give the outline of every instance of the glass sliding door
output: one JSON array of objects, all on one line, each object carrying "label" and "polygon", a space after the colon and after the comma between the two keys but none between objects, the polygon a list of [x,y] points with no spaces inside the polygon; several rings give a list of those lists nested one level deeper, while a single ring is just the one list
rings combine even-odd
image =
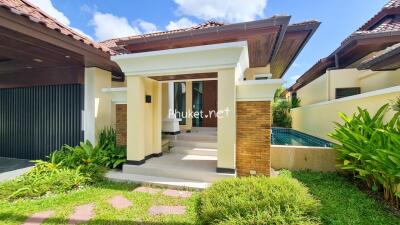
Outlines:
[{"label": "glass sliding door", "polygon": [[[193,113],[202,111],[203,107],[203,82],[201,81],[197,81],[192,83],[192,89],[193,87],[192,93],[193,109]],[[192,118],[192,126],[195,127],[201,127],[202,125],[202,118],[198,117],[196,118]]]}]

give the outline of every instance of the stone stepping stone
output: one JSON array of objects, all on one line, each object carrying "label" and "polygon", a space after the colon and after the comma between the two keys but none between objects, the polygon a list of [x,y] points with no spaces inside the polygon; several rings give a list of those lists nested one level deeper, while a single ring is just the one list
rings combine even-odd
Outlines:
[{"label": "stone stepping stone", "polygon": [[122,195],[118,195],[108,200],[109,203],[116,209],[120,210],[131,207],[133,205],[132,202],[131,202],[123,196]]},{"label": "stone stepping stone", "polygon": [[185,214],[186,210],[186,206],[152,206],[149,210],[149,214],[153,216],[158,215],[181,215]]},{"label": "stone stepping stone", "polygon": [[53,216],[54,215],[54,211],[42,211],[44,212],[39,212],[34,214],[29,217],[28,218],[22,225],[39,225],[45,220]]},{"label": "stone stepping stone", "polygon": [[166,196],[175,197],[184,198],[188,198],[192,196],[192,192],[186,191],[182,191],[170,189],[166,189],[168,190],[165,190],[162,194]]},{"label": "stone stepping stone", "polygon": [[135,189],[134,192],[147,193],[148,193],[153,195],[158,193],[162,190],[148,187],[139,187]]},{"label": "stone stepping stone", "polygon": [[87,204],[83,205],[75,207],[75,210],[72,216],[70,217],[69,224],[72,225],[80,224],[88,221],[93,218],[94,218],[95,215],[93,210],[94,208],[94,204]]}]

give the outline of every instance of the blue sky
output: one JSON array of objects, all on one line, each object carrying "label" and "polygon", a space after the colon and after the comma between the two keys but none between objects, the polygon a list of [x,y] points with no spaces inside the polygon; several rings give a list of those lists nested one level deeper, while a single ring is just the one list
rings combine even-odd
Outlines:
[{"label": "blue sky", "polygon": [[264,18],[278,14],[292,15],[291,23],[314,19],[322,22],[320,27],[284,77],[287,86],[290,85],[319,59],[325,57],[338,47],[344,39],[379,11],[388,0],[255,0],[124,0],[73,0],[69,1],[61,0],[30,0],[35,4],[60,21],[86,34],[95,40],[102,40],[110,38],[184,27],[203,22],[209,19],[214,19],[231,23]]}]

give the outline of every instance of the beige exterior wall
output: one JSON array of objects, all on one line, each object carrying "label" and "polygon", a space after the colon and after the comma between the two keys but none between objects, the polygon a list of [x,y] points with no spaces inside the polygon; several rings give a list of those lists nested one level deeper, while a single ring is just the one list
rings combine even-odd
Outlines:
[{"label": "beige exterior wall", "polygon": [[336,99],[336,88],[345,88],[360,87],[362,93],[364,93],[400,85],[400,70],[394,71],[381,71],[377,72],[366,70],[368,71],[360,71],[355,68],[350,69],[329,70],[323,75],[297,91],[297,95],[301,100],[303,106]]},{"label": "beige exterior wall", "polygon": [[395,86],[400,85],[400,70],[395,70],[397,71],[378,71],[380,72],[367,71],[359,76],[360,77],[360,81],[361,91],[363,93],[381,89]]},{"label": "beige exterior wall", "polygon": [[115,111],[112,104],[111,100],[111,96],[101,90],[104,88],[110,88],[112,80],[111,72],[107,71],[97,68],[85,68],[85,120],[84,118],[85,126],[85,139],[89,140],[93,143],[96,143],[99,133],[103,128],[113,126],[115,125]]},{"label": "beige exterior wall", "polygon": [[[333,122],[341,122],[341,121],[337,113],[342,112],[348,115],[352,115],[356,111],[358,106],[366,109],[371,113],[375,113],[383,104],[388,103],[400,96],[400,86],[389,88],[376,91],[365,93],[358,95],[330,101],[309,105],[303,106],[298,108],[292,109],[291,113],[293,121],[292,125],[294,130],[295,129],[311,135],[330,140],[326,135],[334,130],[334,126]],[[392,111],[388,114],[388,118],[392,116],[393,112]]]},{"label": "beige exterior wall", "polygon": [[[127,144],[128,160],[135,161],[143,160],[145,156],[155,153],[160,153],[161,151],[161,84],[151,79],[139,76],[127,76],[127,109]],[[152,103],[145,103],[145,95],[152,95]]]},{"label": "beige exterior wall", "polygon": [[265,67],[249,68],[245,70],[244,76],[246,79],[247,80],[253,80],[255,79],[255,75],[262,74],[270,74],[270,65],[268,65]]},{"label": "beige exterior wall", "polygon": [[331,172],[336,170],[336,159],[335,150],[328,148],[305,147],[299,146],[285,146],[271,145],[271,164],[272,168],[277,169],[302,170],[308,170],[316,171]]},{"label": "beige exterior wall", "polygon": [[218,71],[218,111],[222,111],[226,109],[230,110],[228,114],[221,117],[217,119],[217,142],[218,151],[217,155],[218,159],[217,167],[227,169],[235,169],[236,167],[235,163],[236,151],[235,147],[236,139],[236,104],[235,69],[228,69],[224,70]]},{"label": "beige exterior wall", "polygon": [[328,92],[328,76],[329,75],[325,74],[324,75],[316,79],[312,82],[297,91],[297,95],[301,100],[301,104],[303,105],[307,105],[324,101],[326,101],[329,99]]}]

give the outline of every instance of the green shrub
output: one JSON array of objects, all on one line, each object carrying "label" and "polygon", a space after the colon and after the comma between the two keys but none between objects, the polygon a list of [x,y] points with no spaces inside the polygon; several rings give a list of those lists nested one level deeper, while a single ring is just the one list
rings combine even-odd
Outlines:
[{"label": "green shrub", "polygon": [[273,126],[278,127],[283,127],[290,128],[292,124],[292,119],[290,113],[291,106],[289,102],[286,100],[282,100],[282,99],[275,102],[274,102],[272,107],[273,113]]},{"label": "green shrub", "polygon": [[120,168],[126,161],[127,154],[125,146],[117,146],[116,137],[116,133],[114,129],[112,128],[106,128],[101,131],[99,135],[99,144],[101,147],[101,155],[102,165],[103,165],[108,168],[114,169],[115,168]]},{"label": "green shrub", "polygon": [[397,188],[400,183],[400,112],[396,113],[389,122],[384,122],[384,117],[389,108],[389,103],[380,108],[374,116],[370,116],[367,110],[359,108],[357,112],[351,118],[342,113],[340,115],[343,121],[343,124],[336,123],[336,128],[334,132],[328,135],[340,143],[333,145],[337,152],[337,158],[343,163],[338,165],[341,169],[352,172],[358,178],[366,182],[368,186],[375,190],[383,189],[385,199],[399,205],[399,193]]},{"label": "green shrub", "polygon": [[296,180],[286,176],[280,176],[271,178],[263,177],[253,177],[230,179],[225,180],[214,183],[211,187],[202,193],[199,205],[199,217],[202,223],[207,224],[318,224],[318,218],[319,202],[312,197],[304,186]]},{"label": "green shrub", "polygon": [[98,145],[94,146],[88,141],[84,142],[86,143],[81,142],[79,146],[73,147],[67,145],[63,146],[60,150],[54,151],[49,157],[50,161],[55,164],[59,164],[63,167],[71,169],[79,169],[82,174],[89,178],[91,182],[95,182],[102,179],[105,172],[102,159],[102,148]]},{"label": "green shrub", "polygon": [[77,169],[72,169],[64,168],[59,165],[47,162],[37,161],[36,166],[28,172],[12,180],[0,183],[0,199],[5,200],[15,200],[21,198],[33,198],[51,194],[64,193],[84,185],[87,183],[87,178]]}]

